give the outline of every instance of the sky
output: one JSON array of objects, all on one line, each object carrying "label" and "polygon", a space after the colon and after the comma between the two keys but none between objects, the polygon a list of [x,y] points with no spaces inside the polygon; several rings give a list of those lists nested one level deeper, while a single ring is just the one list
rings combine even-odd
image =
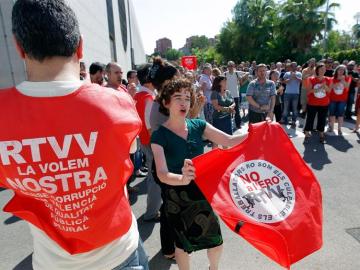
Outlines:
[{"label": "sky", "polygon": [[[140,32],[146,53],[149,54],[153,53],[156,45],[156,40],[165,37],[171,39],[173,47],[177,49],[183,47],[187,38],[193,35],[205,35],[208,37],[213,37],[219,33],[224,23],[232,18],[232,10],[238,0],[181,0],[177,1],[171,0],[132,0],[134,6]],[[348,31],[355,22],[354,16],[360,9],[359,0],[330,0],[330,3],[334,2],[341,3],[341,7],[335,10],[335,14],[338,24],[335,29]]]}]

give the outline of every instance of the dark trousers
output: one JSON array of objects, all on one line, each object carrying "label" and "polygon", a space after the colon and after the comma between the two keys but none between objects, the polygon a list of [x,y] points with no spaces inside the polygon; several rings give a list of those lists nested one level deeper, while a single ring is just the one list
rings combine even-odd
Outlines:
[{"label": "dark trousers", "polygon": [[317,127],[316,129],[320,132],[324,132],[328,110],[328,106],[317,106],[307,105],[307,115],[306,122],[304,130],[307,131],[311,131],[313,130],[314,120],[317,114],[318,119],[317,120]]},{"label": "dark trousers", "polygon": [[175,237],[174,235],[175,233],[172,228],[168,222],[166,215],[164,211],[164,203],[163,203],[160,209],[160,231],[161,249],[163,254],[166,255],[170,255],[174,253],[175,251]]},{"label": "dark trousers", "polygon": [[266,120],[266,113],[258,113],[251,110],[249,110],[249,123],[256,123],[261,122]]},{"label": "dark trousers", "polygon": [[234,98],[235,106],[235,124],[237,128],[239,128],[241,124],[240,107],[241,99],[239,96],[238,98]]},{"label": "dark trousers", "polygon": [[280,122],[282,118],[282,105],[281,103],[276,105],[275,105],[274,109],[274,113],[276,121],[276,122]]},{"label": "dark trousers", "polygon": [[349,92],[346,108],[345,113],[345,118],[350,119],[352,115],[352,107],[354,103],[355,94],[354,92],[352,93]]},{"label": "dark trousers", "polygon": [[163,202],[160,208],[160,232],[161,248],[163,255],[170,255],[174,253],[175,251],[175,235],[174,237],[175,232],[173,230],[166,217],[166,215],[164,211],[164,186],[158,177],[156,173],[156,167],[155,162],[153,162],[152,169],[153,174],[155,182],[160,185],[161,189],[161,195]]}]

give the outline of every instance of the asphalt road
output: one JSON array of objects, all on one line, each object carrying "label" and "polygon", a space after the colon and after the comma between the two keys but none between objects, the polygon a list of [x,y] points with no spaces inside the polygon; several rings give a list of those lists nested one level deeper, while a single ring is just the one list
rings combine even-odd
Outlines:
[{"label": "asphalt road", "polygon": [[[350,129],[354,125],[347,123],[347,128],[344,129],[344,136],[340,137],[335,134],[327,135],[327,142],[324,146],[318,143],[318,138],[315,134],[308,145],[303,145],[303,135],[300,128],[296,130],[286,128],[295,146],[316,175],[322,187],[324,219],[324,245],[322,249],[293,265],[292,270],[360,270],[360,135],[351,133]],[[26,223],[4,212],[0,212],[0,270],[14,269],[19,270],[27,270],[31,269],[32,240]],[[222,223],[222,230],[224,241],[224,251],[221,261],[220,269],[225,270],[245,269],[250,270],[277,270],[282,268],[264,256],[242,239],[229,230]],[[174,262],[162,258],[160,249],[159,224],[151,224],[142,222],[142,216],[144,212],[146,200],[144,179],[138,179],[132,184],[139,187],[139,193],[131,198],[133,210],[138,220],[140,234],[145,243],[145,248],[149,257],[151,270],[172,270],[178,268]],[[195,252],[191,257],[192,270],[208,269],[207,264],[206,251]],[[0,207],[4,206],[11,196],[11,191],[0,190]]]}]

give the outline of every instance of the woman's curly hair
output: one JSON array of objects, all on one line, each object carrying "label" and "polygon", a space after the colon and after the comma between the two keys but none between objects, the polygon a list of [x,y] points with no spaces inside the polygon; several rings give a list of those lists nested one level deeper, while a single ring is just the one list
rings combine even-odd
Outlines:
[{"label": "woman's curly hair", "polygon": [[169,80],[165,81],[161,88],[161,91],[158,97],[158,101],[160,105],[159,110],[162,113],[167,116],[169,116],[169,110],[164,106],[170,103],[171,97],[174,93],[182,91],[180,90],[182,89],[186,89],[190,94],[190,107],[191,109],[193,105],[195,100],[195,96],[194,92],[193,85],[188,79],[182,78],[176,78]]}]

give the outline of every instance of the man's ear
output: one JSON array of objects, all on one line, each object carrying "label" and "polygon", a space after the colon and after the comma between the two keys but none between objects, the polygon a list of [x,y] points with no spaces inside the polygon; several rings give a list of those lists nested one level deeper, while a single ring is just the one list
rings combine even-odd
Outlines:
[{"label": "man's ear", "polygon": [[25,59],[25,53],[23,49],[19,44],[14,35],[13,36],[13,40],[15,44],[15,46],[19,56],[20,56],[21,59]]},{"label": "man's ear", "polygon": [[78,47],[76,51],[76,54],[79,60],[83,58],[83,40],[82,35],[80,38]]}]

